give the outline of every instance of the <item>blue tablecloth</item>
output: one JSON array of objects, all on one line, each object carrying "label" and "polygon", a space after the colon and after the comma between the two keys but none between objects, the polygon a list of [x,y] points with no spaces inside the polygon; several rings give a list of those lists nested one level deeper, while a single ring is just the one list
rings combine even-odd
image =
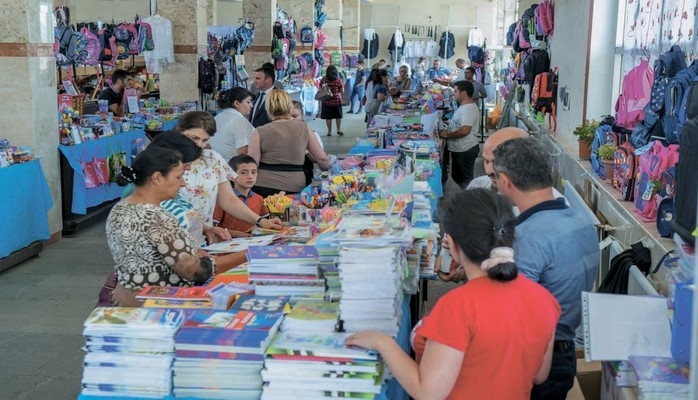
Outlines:
[{"label": "blue tablecloth", "polygon": [[52,206],[52,200],[48,185],[38,159],[30,162],[18,164],[0,169],[0,258],[4,258],[15,251],[23,248],[38,240],[49,240],[50,234],[47,213]]},{"label": "blue tablecloth", "polygon": [[71,211],[75,214],[86,214],[88,208],[99,205],[107,201],[120,198],[123,192],[123,188],[114,183],[93,188],[86,188],[81,162],[89,162],[95,158],[102,159],[107,157],[114,153],[125,151],[128,166],[140,149],[148,143],[144,131],[140,130],[133,131],[125,132],[72,146],[59,145],[59,149],[66,158],[74,171],[73,180],[72,206]]},{"label": "blue tablecloth", "polygon": [[[402,312],[399,332],[396,339],[401,348],[409,354],[411,347],[410,343],[411,323],[410,295],[405,294],[402,303]],[[376,400],[408,400],[409,398],[407,393],[397,381],[394,377],[389,381],[383,385],[381,393],[376,398]]]},{"label": "blue tablecloth", "polygon": [[177,124],[178,120],[179,119],[172,119],[174,120],[164,121],[162,124],[160,128],[161,131],[169,131],[174,130]]}]

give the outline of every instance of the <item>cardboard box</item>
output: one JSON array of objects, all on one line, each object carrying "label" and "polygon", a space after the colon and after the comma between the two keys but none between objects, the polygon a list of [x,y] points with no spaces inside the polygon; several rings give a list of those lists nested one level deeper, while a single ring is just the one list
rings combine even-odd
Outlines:
[{"label": "cardboard box", "polygon": [[602,366],[600,362],[585,362],[584,359],[577,359],[577,372],[576,377],[582,392],[585,400],[601,400],[600,396],[602,375]]}]

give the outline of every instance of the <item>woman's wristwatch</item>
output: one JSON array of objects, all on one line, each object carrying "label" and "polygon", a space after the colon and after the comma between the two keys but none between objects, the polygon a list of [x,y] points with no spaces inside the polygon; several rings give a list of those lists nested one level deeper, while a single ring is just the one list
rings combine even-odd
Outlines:
[{"label": "woman's wristwatch", "polygon": [[265,216],[261,216],[256,220],[255,225],[258,227],[262,227],[261,225],[261,221],[267,218],[263,217]]}]

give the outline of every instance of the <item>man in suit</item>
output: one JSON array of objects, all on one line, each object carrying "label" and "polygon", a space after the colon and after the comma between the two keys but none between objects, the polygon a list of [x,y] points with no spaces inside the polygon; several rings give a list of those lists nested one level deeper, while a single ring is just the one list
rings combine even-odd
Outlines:
[{"label": "man in suit", "polygon": [[271,121],[267,113],[264,103],[266,97],[274,87],[275,79],[275,74],[274,70],[264,66],[255,70],[255,85],[259,91],[253,101],[253,108],[249,115],[249,120],[255,128],[266,124]]}]

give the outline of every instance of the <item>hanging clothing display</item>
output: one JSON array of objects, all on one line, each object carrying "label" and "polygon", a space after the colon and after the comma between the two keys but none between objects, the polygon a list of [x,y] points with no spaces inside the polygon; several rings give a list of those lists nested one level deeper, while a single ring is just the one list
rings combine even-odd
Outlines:
[{"label": "hanging clothing display", "polygon": [[392,36],[389,44],[388,49],[391,55],[391,60],[399,60],[402,58],[404,46],[405,46],[405,41],[401,32],[398,28]]},{"label": "hanging clothing display", "polygon": [[439,51],[438,56],[443,59],[447,59],[451,57],[455,54],[454,47],[455,49],[455,39],[454,34],[449,31],[444,31],[441,35],[439,42]]},{"label": "hanging clothing display", "polygon": [[170,64],[175,62],[174,55],[174,49],[172,31],[172,24],[169,19],[156,15],[143,18],[144,22],[150,24],[155,45],[153,51],[144,51],[143,53],[146,65],[146,69],[151,73],[160,73],[162,64]]},{"label": "hanging clothing display", "polygon": [[426,43],[423,56],[428,57],[436,57],[437,55],[437,45],[436,41],[431,40]]},{"label": "hanging clothing display", "polygon": [[379,41],[378,35],[376,34],[374,29],[369,27],[364,30],[364,38],[363,49],[361,53],[365,58],[371,59],[376,57],[378,53]]},{"label": "hanging clothing display", "polygon": [[468,47],[472,46],[483,47],[484,43],[484,35],[482,31],[477,27],[475,27],[470,30],[468,37]]}]

